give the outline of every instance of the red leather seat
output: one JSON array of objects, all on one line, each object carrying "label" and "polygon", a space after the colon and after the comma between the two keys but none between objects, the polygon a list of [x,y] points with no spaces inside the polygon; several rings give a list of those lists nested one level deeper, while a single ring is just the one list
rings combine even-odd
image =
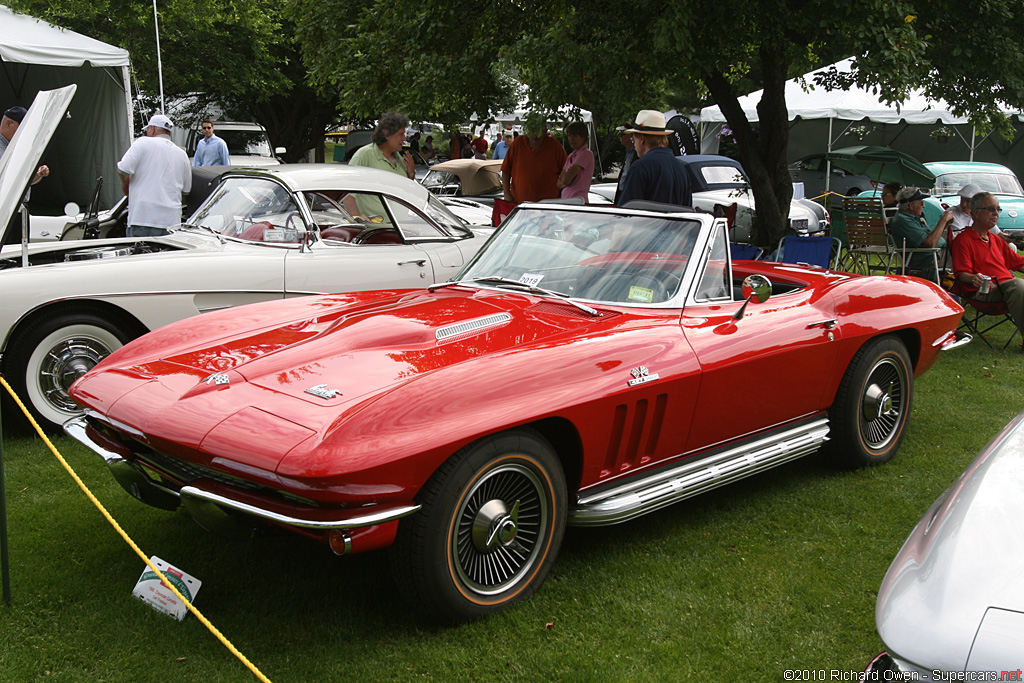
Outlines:
[{"label": "red leather seat", "polygon": [[242,239],[253,241],[264,241],[264,231],[273,228],[272,224],[266,221],[261,221],[251,225],[242,232],[239,236]]},{"label": "red leather seat", "polygon": [[351,242],[353,238],[361,232],[363,228],[356,226],[337,226],[324,229],[320,232],[322,239],[327,240],[346,242]]}]

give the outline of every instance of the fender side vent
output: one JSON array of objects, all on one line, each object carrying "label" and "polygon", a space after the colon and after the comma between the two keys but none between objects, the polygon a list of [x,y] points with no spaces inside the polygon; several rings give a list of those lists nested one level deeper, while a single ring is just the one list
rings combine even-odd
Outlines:
[{"label": "fender side vent", "polygon": [[605,463],[601,476],[605,477],[617,474],[647,463],[654,456],[664,423],[668,399],[667,394],[659,394],[652,402],[647,399],[643,399],[630,406],[624,405],[617,406],[612,417],[612,432],[605,458]]},{"label": "fender side vent", "polygon": [[462,322],[437,329],[435,333],[436,340],[440,342],[448,341],[456,337],[478,332],[482,330],[499,326],[506,324],[512,320],[511,315],[507,313],[500,313]]}]

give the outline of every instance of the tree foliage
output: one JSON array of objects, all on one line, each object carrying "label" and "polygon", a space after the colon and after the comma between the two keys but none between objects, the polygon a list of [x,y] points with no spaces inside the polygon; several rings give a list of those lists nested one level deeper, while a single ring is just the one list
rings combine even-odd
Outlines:
[{"label": "tree foliage", "polygon": [[[337,116],[337,98],[321,95],[310,86],[294,38],[294,27],[281,14],[279,4],[268,0],[159,0],[158,8],[164,92],[166,101],[193,95],[200,110],[215,102],[234,117],[256,120],[266,126],[274,145],[287,147],[290,159],[296,159],[322,140],[324,130]],[[6,4],[14,9],[130,51],[134,75],[142,92],[147,96],[148,107],[157,107],[160,88],[153,9],[152,3],[123,0],[7,0]]]},{"label": "tree foliage", "polygon": [[[337,85],[345,107],[371,103],[369,111],[397,104],[413,111],[454,120],[492,104],[487,91],[511,87],[497,77],[499,65],[526,85],[532,102],[549,110],[566,103],[593,111],[596,119],[611,125],[640,108],[661,108],[706,97],[721,106],[732,131],[757,201],[761,243],[772,244],[783,229],[793,189],[785,163],[789,129],[784,90],[786,80],[846,56],[855,56],[854,83],[873,87],[883,101],[898,102],[917,86],[983,125],[1006,127],[998,103],[1024,104],[1024,58],[1015,47],[1024,19],[1015,2],[989,0],[967,3],[951,0],[671,0],[645,9],[602,0],[527,0],[487,2],[480,0],[419,0],[415,3],[362,0],[342,12],[309,0],[289,0],[313,79],[322,87]],[[763,87],[757,127],[748,122],[738,104],[738,96]],[[828,85],[845,86],[837,75]]]}]

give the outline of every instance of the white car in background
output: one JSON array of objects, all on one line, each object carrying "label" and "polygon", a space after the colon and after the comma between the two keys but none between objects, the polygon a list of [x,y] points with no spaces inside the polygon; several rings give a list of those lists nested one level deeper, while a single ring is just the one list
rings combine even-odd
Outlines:
[{"label": "white car in background", "polygon": [[[234,166],[260,166],[277,165],[281,163],[279,157],[287,152],[284,147],[272,148],[266,129],[260,124],[249,122],[214,121],[214,134],[224,140],[228,147],[230,164]],[[191,130],[186,149],[190,160],[194,155],[198,143],[203,137],[201,130]]]},{"label": "white car in background", "polygon": [[[473,229],[415,181],[382,171],[333,163],[228,169],[218,186],[192,217],[167,236],[48,242],[4,247],[0,254],[0,281],[4,294],[0,308],[0,369],[37,418],[53,428],[79,412],[66,390],[75,379],[124,343],[159,326],[197,314],[248,303],[310,294],[418,288],[450,278],[476,253],[493,229]],[[49,137],[71,98],[31,110],[0,168],[0,225],[6,226]]]},{"label": "white car in background", "polygon": [[[730,242],[750,243],[754,216],[756,211],[753,193],[749,187],[744,169],[738,161],[721,155],[686,155],[675,157],[688,171],[691,183],[693,208],[703,212],[725,215],[732,204],[736,204],[735,216],[730,221]],[[827,230],[830,226],[829,212],[821,205],[807,199],[795,199],[791,202],[789,214],[789,229],[798,234],[810,234]],[[610,202],[614,201],[616,183],[591,185],[591,194],[598,194]]]}]

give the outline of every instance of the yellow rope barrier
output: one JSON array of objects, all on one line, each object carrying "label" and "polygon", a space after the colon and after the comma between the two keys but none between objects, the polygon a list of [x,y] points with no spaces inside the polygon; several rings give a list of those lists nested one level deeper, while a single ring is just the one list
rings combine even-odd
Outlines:
[{"label": "yellow rope barrier", "polygon": [[23,403],[1,374],[0,383],[5,388],[28,419],[32,426],[53,454],[89,499],[132,549],[143,561],[212,634],[260,680],[266,683],[273,683],[247,658],[188,600],[182,595],[159,569],[153,565],[149,559],[121,527],[81,479],[52,443],[31,415]]}]

